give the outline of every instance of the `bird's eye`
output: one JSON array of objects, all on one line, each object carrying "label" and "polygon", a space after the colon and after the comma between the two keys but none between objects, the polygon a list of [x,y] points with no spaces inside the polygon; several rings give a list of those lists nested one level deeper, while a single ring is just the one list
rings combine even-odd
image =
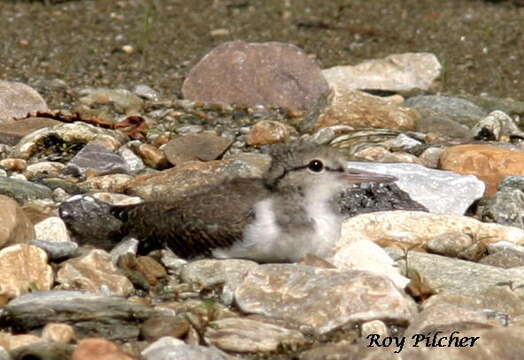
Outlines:
[{"label": "bird's eye", "polygon": [[312,160],[308,165],[308,169],[314,172],[321,172],[324,168],[324,167],[323,163],[319,160]]}]

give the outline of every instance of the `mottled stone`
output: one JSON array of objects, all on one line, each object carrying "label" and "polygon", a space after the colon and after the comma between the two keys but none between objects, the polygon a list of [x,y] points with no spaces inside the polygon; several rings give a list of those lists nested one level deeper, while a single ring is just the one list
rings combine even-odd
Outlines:
[{"label": "mottled stone", "polygon": [[177,316],[165,315],[163,316],[153,317],[146,320],[141,326],[141,335],[146,341],[152,342],[167,336],[175,338],[183,337],[190,330],[190,323],[185,316]]},{"label": "mottled stone", "polygon": [[449,303],[445,303],[441,302],[424,308],[415,318],[406,330],[406,336],[410,337],[415,334],[429,331],[441,328],[452,328],[458,331],[467,330],[467,328],[458,328],[467,324],[471,328],[498,327],[502,325],[492,316],[491,312],[473,309]]},{"label": "mottled stone", "polygon": [[96,144],[87,144],[67,163],[66,172],[77,175],[86,175],[88,172],[90,176],[97,176],[120,173],[128,173],[129,171],[126,163],[120,155],[110,150],[103,146]]},{"label": "mottled stone", "polygon": [[9,196],[17,200],[18,202],[23,203],[27,202],[31,200],[40,199],[48,199],[52,198],[52,191],[47,187],[43,185],[31,182],[24,180],[16,179],[12,177],[0,177],[0,194]]},{"label": "mottled stone", "polygon": [[249,319],[241,318],[228,318],[211,322],[207,328],[204,338],[207,343],[215,346],[223,350],[237,352],[267,352],[276,351],[281,346],[288,347],[295,347],[305,343],[305,338],[299,331],[287,329],[286,328]]},{"label": "mottled stone", "polygon": [[59,162],[44,161],[28,165],[23,174],[29,179],[36,176],[41,175],[46,175],[46,177],[58,177],[62,172],[65,168],[65,165]]},{"label": "mottled stone", "polygon": [[189,161],[208,161],[215,160],[221,157],[230,146],[232,144],[232,140],[219,136],[207,134],[197,134],[193,135],[180,136],[168,142],[163,149],[164,152],[169,162],[174,165],[179,165],[184,162]]},{"label": "mottled stone", "polygon": [[249,131],[246,135],[246,144],[252,146],[258,146],[288,141],[292,135],[298,135],[297,131],[291,126],[281,122],[269,120],[261,120],[251,127]]},{"label": "mottled stone", "polygon": [[9,197],[0,194],[0,209],[2,209],[2,216],[0,216],[0,247],[13,244],[26,242],[34,238],[34,230],[33,225],[29,219],[15,200]]},{"label": "mottled stone", "polygon": [[266,264],[258,267],[250,272],[236,291],[235,298],[237,304],[243,312],[260,314],[271,317],[288,318],[294,321],[311,326],[315,332],[322,334],[345,324],[350,321],[368,321],[385,317],[399,321],[407,321],[413,316],[415,309],[414,302],[403,293],[388,279],[362,271],[346,271],[317,268],[299,265],[277,264]]},{"label": "mottled stone", "polygon": [[318,65],[301,50],[294,45],[276,42],[260,43],[248,43],[236,41],[222,44],[215,48],[208,54],[191,70],[183,84],[182,91],[184,98],[199,101],[233,103],[254,106],[258,104],[275,105],[300,110],[311,110],[328,91],[328,85]]},{"label": "mottled stone", "polygon": [[[466,295],[477,293],[481,290],[487,289],[498,290],[502,295],[502,289],[511,287],[511,283],[520,284],[524,275],[524,268],[504,269],[492,266],[484,265],[468,261],[431,254],[414,251],[408,252],[408,262],[410,270],[418,273],[424,280],[427,286],[431,289],[438,289],[440,295],[444,295],[449,291],[461,292]],[[403,251],[397,248],[387,248],[388,253],[394,257],[401,269],[405,269],[405,256]],[[524,295],[524,289],[513,287],[513,292],[521,299]],[[510,296],[507,301],[512,301]],[[430,303],[424,305],[429,306]]]},{"label": "mottled stone", "polygon": [[36,240],[41,240],[53,242],[66,242],[71,241],[65,224],[59,217],[50,217],[37,223],[34,227]]},{"label": "mottled stone", "polygon": [[133,302],[117,296],[106,296],[76,291],[64,291],[55,290],[51,291],[37,291],[23,295],[12,300],[5,306],[0,314],[0,324],[3,328],[15,326],[20,331],[28,332],[52,322],[69,323],[74,327],[77,338],[96,337],[103,337],[107,339],[131,339],[139,336],[139,323],[150,317],[159,315],[158,311],[148,306]]},{"label": "mottled stone", "polygon": [[520,152],[508,150],[493,146],[480,144],[470,144],[448,147],[443,153],[440,160],[440,168],[458,173],[468,175],[474,175],[484,182],[486,185],[485,195],[489,196],[495,193],[500,182],[505,177],[511,175],[524,175],[524,152]]},{"label": "mottled stone", "polygon": [[4,121],[7,119],[24,117],[31,113],[39,111],[45,112],[49,110],[45,101],[37,91],[29,86],[19,82],[15,82],[0,80],[0,121]]},{"label": "mottled stone", "polygon": [[79,99],[81,103],[89,106],[98,105],[103,105],[112,104],[117,111],[127,114],[132,114],[139,113],[143,105],[143,101],[137,96],[128,90],[124,89],[111,89],[100,88],[87,91],[89,94]]},{"label": "mottled stone", "polygon": [[479,260],[478,259],[485,249],[483,246],[470,235],[463,232],[447,232],[430,239],[424,244],[424,248],[430,252],[450,257],[457,257],[473,261]]},{"label": "mottled stone", "polygon": [[204,259],[187,263],[182,269],[181,274],[182,281],[197,285],[204,289],[219,285],[223,285],[222,296],[222,300],[227,304],[231,304],[233,299],[234,292],[249,271],[257,267],[259,265],[253,261],[237,259],[218,260],[212,259]]},{"label": "mottled stone", "polygon": [[[378,163],[349,162],[349,167],[388,175],[393,175],[399,179],[394,183],[401,189],[407,192],[412,199],[423,205],[432,213],[446,214],[463,215],[472,203],[483,195],[484,189],[484,184],[473,176],[465,176],[456,174],[451,172],[429,169],[419,165],[414,164],[394,163],[396,164]],[[452,191],[453,197],[448,196]]]},{"label": "mottled stone", "polygon": [[470,139],[470,130],[468,126],[453,120],[451,115],[445,113],[430,111],[422,112],[422,118],[417,122],[416,131],[447,139],[447,138],[456,139]]},{"label": "mottled stone", "polygon": [[350,90],[379,90],[396,92],[401,93],[410,93],[420,91],[428,91],[435,90],[438,86],[437,79],[441,73],[442,67],[435,55],[430,53],[405,53],[403,54],[393,54],[381,59],[374,59],[365,61],[357,65],[351,66],[337,66],[321,71],[330,85],[330,86],[344,88]]},{"label": "mottled stone", "polygon": [[97,192],[89,195],[96,199],[107,203],[113,205],[129,205],[141,203],[143,201],[138,197],[134,197],[126,195],[109,192]]},{"label": "mottled stone", "polygon": [[78,187],[84,192],[123,192],[128,182],[134,179],[133,175],[121,174],[110,174],[90,178],[80,183],[78,183]]},{"label": "mottled stone", "polygon": [[188,162],[174,168],[165,170],[155,174],[138,176],[126,184],[125,194],[139,196],[146,200],[157,200],[169,198],[173,199],[193,191],[200,191],[205,186],[219,184],[228,178],[239,177],[260,177],[265,172],[266,168],[261,167],[258,159],[251,159],[243,156],[242,159],[229,158],[225,160],[220,160],[205,162]]},{"label": "mottled stone", "polygon": [[459,232],[470,234],[475,239],[481,239],[485,244],[500,241],[507,241],[517,244],[524,244],[524,230],[517,228],[495,224],[483,223],[470,217],[450,215],[440,215],[421,212],[397,211],[390,212],[378,212],[367,214],[362,214],[348,219],[342,224],[341,237],[337,246],[343,246],[347,243],[361,239],[367,239],[379,243],[396,242],[407,245],[421,244],[434,237],[451,232]]},{"label": "mottled stone", "polygon": [[334,88],[329,95],[327,104],[318,117],[314,125],[315,129],[336,125],[347,125],[357,128],[382,128],[398,130],[414,130],[417,122],[421,116],[414,110],[409,108],[393,105],[378,97],[357,91],[350,91]]},{"label": "mottled stone", "polygon": [[507,268],[524,267],[524,253],[510,249],[506,249],[497,252],[493,254],[488,255],[480,259],[479,263],[503,268]]},{"label": "mottled stone", "polygon": [[110,150],[116,151],[120,146],[128,140],[127,136],[121,132],[94,126],[83,122],[75,122],[71,123],[62,123],[52,127],[42,128],[27,135],[19,141],[14,150],[14,156],[25,159],[30,158],[36,151],[39,145],[47,138],[58,138],[68,144],[86,144],[92,142],[96,142],[102,144],[107,145]]},{"label": "mottled stone", "polygon": [[111,255],[102,250],[93,250],[80,257],[68,260],[62,263],[57,273],[56,281],[65,289],[78,289],[88,291],[94,293],[101,293],[101,287],[106,286],[114,295],[126,296],[134,290],[131,283],[112,262]]},{"label": "mottled stone", "polygon": [[47,255],[44,251],[34,246],[23,244],[19,244],[0,249],[0,272],[2,275],[0,278],[0,287],[2,294],[11,297],[16,297],[26,292],[38,290],[49,290],[53,284],[54,276],[52,268],[47,264],[48,260]]},{"label": "mottled stone", "polygon": [[482,119],[488,115],[488,112],[474,104],[466,100],[460,98],[434,95],[420,95],[407,99],[403,105],[417,110],[423,118],[429,116],[433,116],[437,117],[442,116],[457,123],[465,125],[469,128],[473,127],[477,123]]},{"label": "mottled stone", "polygon": [[507,176],[499,185],[499,189],[492,197],[485,199],[479,206],[478,213],[480,214],[482,221],[489,222],[496,222],[496,223],[524,228],[524,177],[520,176]]}]

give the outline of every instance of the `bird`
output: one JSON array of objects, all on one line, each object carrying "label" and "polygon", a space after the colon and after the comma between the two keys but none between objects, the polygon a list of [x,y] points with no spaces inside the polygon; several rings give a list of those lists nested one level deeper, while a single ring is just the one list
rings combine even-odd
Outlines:
[{"label": "bird", "polygon": [[221,259],[232,258],[248,259],[260,262],[296,262],[308,255],[326,257],[340,235],[342,216],[337,211],[333,200],[338,193],[353,184],[365,182],[395,182],[395,177],[365,171],[348,169],[344,156],[333,148],[306,141],[299,141],[271,145],[269,152],[271,163],[269,169],[262,178],[233,178],[213,186],[208,186],[195,193],[175,200],[149,201],[138,204],[112,207],[111,213],[122,222],[121,236],[139,240],[139,252],[146,252],[157,249],[168,248],[180,257],[187,259],[209,257]]}]

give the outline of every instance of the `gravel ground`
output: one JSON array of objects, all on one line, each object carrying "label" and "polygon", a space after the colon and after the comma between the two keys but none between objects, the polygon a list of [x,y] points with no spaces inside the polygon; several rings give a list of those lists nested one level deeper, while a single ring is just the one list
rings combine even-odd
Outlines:
[{"label": "gravel ground", "polygon": [[[317,57],[322,67],[357,63],[365,59],[382,57],[394,53],[425,51],[435,53],[444,66],[443,92],[451,94],[487,94],[524,101],[524,77],[522,63],[524,56],[524,7],[518,5],[520,1],[443,0],[329,0],[261,0],[124,0],[30,1],[0,0],[0,79],[21,81],[39,89],[52,107],[68,107],[71,91],[90,86],[121,87],[130,88],[137,84],[146,84],[158,90],[165,96],[180,96],[181,83],[191,67],[216,45],[229,40],[262,41],[280,41],[293,43]],[[68,87],[61,87],[54,79],[64,80]]]}]

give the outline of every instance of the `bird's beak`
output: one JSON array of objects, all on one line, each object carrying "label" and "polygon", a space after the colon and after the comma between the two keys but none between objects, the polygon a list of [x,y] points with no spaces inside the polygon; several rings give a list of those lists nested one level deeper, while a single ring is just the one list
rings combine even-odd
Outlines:
[{"label": "bird's beak", "polygon": [[349,183],[365,183],[369,182],[382,183],[386,183],[393,182],[399,179],[395,178],[397,177],[361,170],[353,169],[349,169],[340,176],[344,179],[343,180]]}]

